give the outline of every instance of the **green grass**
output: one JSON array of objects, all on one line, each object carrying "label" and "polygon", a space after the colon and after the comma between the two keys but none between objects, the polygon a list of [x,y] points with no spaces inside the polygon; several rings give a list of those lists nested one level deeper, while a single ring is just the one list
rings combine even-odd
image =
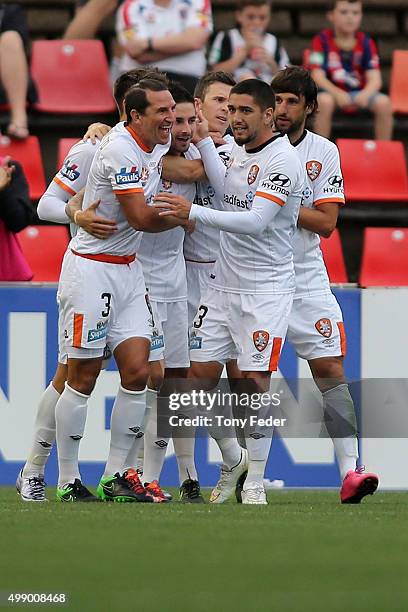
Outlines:
[{"label": "green grass", "polygon": [[303,491],[277,491],[269,494],[269,506],[252,508],[229,503],[221,506],[169,504],[165,505],[123,504],[77,505],[52,502],[45,504],[23,504],[11,488],[0,488],[0,592],[65,592],[69,594],[69,606],[46,606],[50,609],[112,612],[127,610],[158,612],[211,611],[346,612],[355,611],[408,611],[408,493],[379,493],[357,506],[341,506],[337,492]]}]

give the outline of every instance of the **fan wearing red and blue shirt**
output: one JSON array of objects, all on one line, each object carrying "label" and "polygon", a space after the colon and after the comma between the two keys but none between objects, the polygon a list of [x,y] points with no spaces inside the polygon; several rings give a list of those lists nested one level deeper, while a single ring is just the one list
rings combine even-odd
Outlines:
[{"label": "fan wearing red and blue shirt", "polygon": [[361,0],[334,0],[327,16],[333,27],[324,30],[313,38],[310,60],[311,73],[320,90],[318,97],[319,111],[315,123],[315,132],[329,139],[331,131],[333,113],[337,108],[349,112],[354,112],[358,109],[365,109],[374,114],[374,137],[379,140],[388,140],[392,138],[393,120],[390,98],[381,92],[382,82],[379,59],[375,42],[366,34],[359,30],[363,14],[363,8]]}]

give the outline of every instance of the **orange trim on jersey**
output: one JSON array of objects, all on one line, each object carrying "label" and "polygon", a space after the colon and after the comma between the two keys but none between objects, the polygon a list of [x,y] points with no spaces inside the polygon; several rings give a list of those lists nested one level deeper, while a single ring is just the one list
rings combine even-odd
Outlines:
[{"label": "orange trim on jersey", "polygon": [[74,313],[73,336],[73,347],[77,348],[81,348],[84,316],[83,314]]},{"label": "orange trim on jersey", "polygon": [[133,129],[129,126],[127,124],[126,129],[131,135],[138,145],[142,150],[148,153],[151,153],[153,149],[148,148],[143,142]]},{"label": "orange trim on jersey", "polygon": [[265,193],[263,192],[257,191],[255,194],[255,196],[259,196],[267,199],[281,206],[285,206],[285,202],[279,198],[270,194]]},{"label": "orange trim on jersey", "polygon": [[269,363],[269,371],[272,372],[277,371],[280,355],[282,344],[282,338],[278,337],[274,337],[271,355]]},{"label": "orange trim on jersey", "polygon": [[72,253],[77,256],[95,261],[106,263],[117,264],[128,264],[133,262],[136,258],[136,254],[122,256],[103,253],[97,254],[88,254],[80,253],[72,249],[71,248]]},{"label": "orange trim on jersey", "polygon": [[345,201],[344,199],[336,198],[323,198],[325,199],[320,199],[314,202],[314,206],[318,206],[322,204],[329,203],[334,203],[342,205],[345,205]]},{"label": "orange trim on jersey", "polygon": [[69,187],[64,183],[59,178],[55,176],[53,180],[64,190],[73,196],[76,195],[76,191],[75,191]]},{"label": "orange trim on jersey", "polygon": [[337,326],[340,334],[340,344],[341,352],[342,356],[345,356],[347,347],[346,335],[345,331],[344,324],[343,322],[337,322]]},{"label": "orange trim on jersey", "polygon": [[128,188],[130,189],[118,190],[113,190],[114,195],[119,194],[140,193],[144,193],[144,192],[143,188]]}]

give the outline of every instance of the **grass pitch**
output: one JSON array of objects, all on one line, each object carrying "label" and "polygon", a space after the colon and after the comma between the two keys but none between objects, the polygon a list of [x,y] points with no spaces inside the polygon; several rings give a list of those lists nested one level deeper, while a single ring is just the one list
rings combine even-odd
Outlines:
[{"label": "grass pitch", "polygon": [[109,612],[128,610],[159,612],[210,611],[257,612],[272,611],[285,612],[408,611],[408,493],[379,493],[356,506],[339,505],[337,492],[303,491],[278,491],[269,493],[269,506],[252,508],[229,503],[221,506],[169,504],[63,504],[52,501],[46,504],[23,504],[11,488],[0,488],[0,589],[4,603],[6,593],[15,592],[47,593],[66,592],[69,598],[68,605],[47,605],[46,609]]}]

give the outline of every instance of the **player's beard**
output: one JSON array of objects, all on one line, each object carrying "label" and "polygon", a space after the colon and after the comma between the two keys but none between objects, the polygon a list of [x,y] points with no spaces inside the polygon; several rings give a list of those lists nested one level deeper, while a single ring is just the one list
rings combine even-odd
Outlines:
[{"label": "player's beard", "polygon": [[303,121],[303,118],[293,122],[289,122],[284,125],[285,126],[280,127],[279,125],[279,121],[275,121],[275,126],[277,131],[289,136],[292,134],[296,133],[302,126],[304,119]]}]

